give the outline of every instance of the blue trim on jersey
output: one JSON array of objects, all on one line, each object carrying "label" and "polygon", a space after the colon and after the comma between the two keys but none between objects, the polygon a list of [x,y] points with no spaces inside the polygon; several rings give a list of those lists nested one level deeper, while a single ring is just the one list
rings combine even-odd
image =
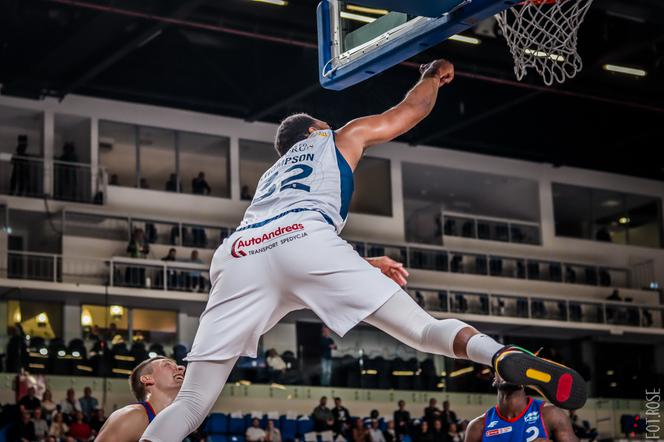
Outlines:
[{"label": "blue trim on jersey", "polygon": [[334,227],[334,224],[331,218],[321,210],[317,209],[307,208],[294,208],[296,209],[291,209],[273,217],[260,222],[249,225],[239,228],[235,230],[236,232],[265,226],[266,225],[291,213],[296,213],[308,211],[312,211],[320,213],[324,217],[325,221]]},{"label": "blue trim on jersey", "polygon": [[143,406],[145,410],[149,420],[149,423],[153,421],[156,415],[151,405],[146,401],[140,401],[139,404]]},{"label": "blue trim on jersey", "polygon": [[353,171],[344,157],[336,146],[336,140],[335,143],[335,149],[340,175],[340,201],[341,199],[340,215],[343,220],[347,218],[349,207],[354,189],[354,182]]}]

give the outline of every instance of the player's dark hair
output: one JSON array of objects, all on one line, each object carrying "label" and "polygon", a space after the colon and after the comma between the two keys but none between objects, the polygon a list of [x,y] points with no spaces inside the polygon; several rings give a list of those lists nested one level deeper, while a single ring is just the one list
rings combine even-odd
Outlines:
[{"label": "player's dark hair", "polygon": [[162,356],[158,356],[145,360],[136,366],[132,371],[129,378],[130,389],[132,393],[138,401],[144,401],[147,393],[145,386],[140,379],[143,374],[152,374],[152,369],[151,364],[156,361],[169,358]]},{"label": "player's dark hair", "polygon": [[309,135],[308,129],[313,126],[316,120],[311,116],[305,113],[299,113],[290,116],[284,119],[277,130],[275,141],[275,148],[280,156],[283,156],[293,145],[302,140],[306,139]]}]

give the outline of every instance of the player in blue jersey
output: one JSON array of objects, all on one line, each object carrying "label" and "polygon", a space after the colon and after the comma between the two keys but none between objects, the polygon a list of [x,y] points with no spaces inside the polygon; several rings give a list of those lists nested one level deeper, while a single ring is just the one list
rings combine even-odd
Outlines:
[{"label": "player in blue jersey", "polygon": [[339,235],[346,222],[354,185],[353,172],[369,147],[390,141],[410,130],[427,116],[434,107],[439,89],[454,80],[454,67],[444,59],[422,66],[420,79],[400,103],[380,114],[358,118],[333,131],[327,123],[306,114],[297,114],[284,119],[277,131],[274,145],[280,157],[260,178],[255,195],[238,228],[214,253],[210,270],[211,292],[190,352],[185,359],[189,362],[183,386],[176,400],[153,421],[141,439],[156,442],[179,441],[199,425],[214,405],[235,363],[240,356],[256,357],[259,338],[286,315],[295,310],[310,309],[337,335],[342,336],[363,320],[418,351],[465,359],[493,367],[509,382],[538,386],[551,402],[569,408],[580,408],[585,401],[585,382],[574,370],[546,361],[521,350],[505,346],[458,319],[438,320],[425,311],[402,289],[408,275],[402,264],[386,257],[364,259]]},{"label": "player in blue jersey", "polygon": [[465,442],[540,442],[552,440],[556,442],[578,442],[570,421],[567,415],[561,409],[526,395],[524,387],[506,382],[497,374],[492,385],[497,388],[497,405],[469,423],[466,431]]},{"label": "player in blue jersey", "polygon": [[111,414],[100,430],[95,440],[101,442],[136,442],[156,416],[174,400],[179,391],[183,381],[185,370],[183,366],[178,366],[174,360],[160,356],[143,361],[133,369],[129,379],[130,388],[138,403],[131,404],[117,410]]}]

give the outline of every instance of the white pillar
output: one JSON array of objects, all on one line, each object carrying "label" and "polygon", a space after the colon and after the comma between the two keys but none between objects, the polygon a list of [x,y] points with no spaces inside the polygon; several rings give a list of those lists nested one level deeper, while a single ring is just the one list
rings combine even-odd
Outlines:
[{"label": "white pillar", "polygon": [[542,246],[547,247],[551,247],[555,242],[556,237],[555,230],[554,205],[553,200],[552,183],[548,177],[542,178],[538,181],[539,188],[540,220]]},{"label": "white pillar", "polygon": [[406,241],[406,230],[404,214],[403,184],[402,173],[402,165],[401,161],[394,159],[390,159],[390,172],[391,184],[392,206],[392,216],[394,220],[394,225],[399,227],[398,234],[398,241]]},{"label": "white pillar", "polygon": [[[7,261],[8,239],[8,235],[6,232],[0,231],[0,278],[6,278],[8,265]],[[2,330],[2,326],[0,324],[0,330]]]},{"label": "white pillar", "polygon": [[42,125],[43,145],[44,171],[43,190],[46,195],[53,195],[54,184],[53,179],[54,175],[53,171],[54,149],[54,139],[55,135],[54,118],[54,112],[51,110],[45,110],[43,116],[43,127]]},{"label": "white pillar", "polygon": [[236,200],[240,200],[241,191],[240,174],[240,155],[239,138],[234,136],[230,138],[230,156],[229,154],[230,165],[229,169],[230,173],[230,191],[231,199]]},{"label": "white pillar", "polygon": [[81,338],[82,334],[81,319],[81,306],[78,304],[63,304],[63,335],[62,337],[65,343],[67,343],[76,338]]},{"label": "white pillar", "polygon": [[191,349],[197,329],[199,324],[199,320],[198,316],[191,316],[185,312],[178,312],[177,321],[178,344],[184,345],[188,350]]}]

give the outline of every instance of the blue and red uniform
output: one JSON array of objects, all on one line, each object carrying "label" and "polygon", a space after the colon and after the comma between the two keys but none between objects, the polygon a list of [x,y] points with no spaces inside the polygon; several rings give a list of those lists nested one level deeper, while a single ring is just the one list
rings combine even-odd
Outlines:
[{"label": "blue and red uniform", "polygon": [[146,413],[150,423],[152,422],[156,415],[150,403],[146,401],[140,401],[139,404],[142,405],[145,410]]},{"label": "blue and red uniform", "polygon": [[548,432],[542,418],[541,409],[544,402],[540,400],[536,400],[529,398],[528,404],[519,415],[511,419],[502,416],[497,406],[490,409],[485,414],[482,438],[482,442],[531,442],[538,438],[549,439]]}]

